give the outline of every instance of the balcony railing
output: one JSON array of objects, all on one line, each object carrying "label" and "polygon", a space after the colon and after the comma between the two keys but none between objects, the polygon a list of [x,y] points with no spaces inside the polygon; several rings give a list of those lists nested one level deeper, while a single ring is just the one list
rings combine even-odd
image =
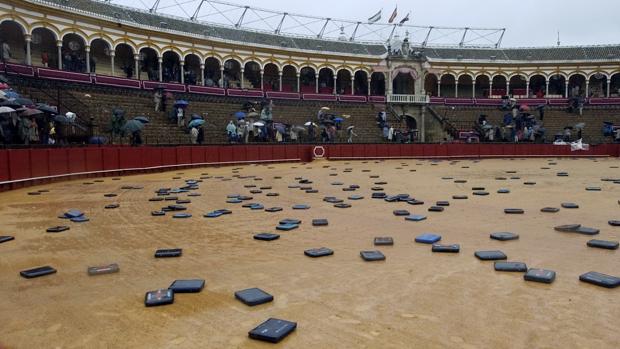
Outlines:
[{"label": "balcony railing", "polygon": [[388,103],[411,104],[427,104],[430,102],[430,98],[426,95],[410,95],[396,94],[388,95]]}]

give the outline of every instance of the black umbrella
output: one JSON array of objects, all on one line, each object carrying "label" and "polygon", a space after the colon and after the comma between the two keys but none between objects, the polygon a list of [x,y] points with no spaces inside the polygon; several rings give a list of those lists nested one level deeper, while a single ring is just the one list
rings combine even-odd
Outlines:
[{"label": "black umbrella", "polygon": [[58,115],[54,117],[54,121],[64,125],[72,124],[72,121],[65,116],[63,115]]},{"label": "black umbrella", "polygon": [[18,105],[29,106],[35,105],[33,101],[27,98],[20,98],[22,97],[14,99],[14,102],[20,104]]},{"label": "black umbrella", "polygon": [[150,122],[149,118],[145,116],[138,116],[133,119],[134,120],[136,120],[142,123],[146,123],[145,124]]},{"label": "black umbrella", "polygon": [[57,110],[54,108],[46,104],[38,104],[35,108],[43,112],[51,114],[58,114]]},{"label": "black umbrella", "polygon": [[5,106],[10,107],[16,109],[14,108],[19,108],[23,105],[17,103],[13,100],[5,100],[7,101],[0,102],[0,106]]},{"label": "black umbrella", "polygon": [[124,126],[123,125],[123,130],[127,132],[132,133],[137,131],[141,131],[145,126],[146,125],[138,120],[133,119],[126,122]]}]

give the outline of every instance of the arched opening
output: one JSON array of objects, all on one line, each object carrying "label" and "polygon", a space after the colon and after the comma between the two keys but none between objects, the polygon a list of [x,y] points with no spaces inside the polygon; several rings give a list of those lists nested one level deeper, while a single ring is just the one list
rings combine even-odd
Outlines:
[{"label": "arched opening", "polygon": [[350,95],[352,90],[351,82],[351,72],[345,69],[342,69],[337,72],[337,80],[336,84],[337,88],[337,94],[342,95]]},{"label": "arched opening", "polygon": [[371,95],[378,96],[385,96],[385,76],[383,73],[379,72],[373,72],[371,75]]},{"label": "arched opening", "polygon": [[454,76],[450,74],[445,74],[441,76],[440,83],[440,97],[455,97],[456,87],[456,81]]},{"label": "arched opening", "polygon": [[354,77],[354,94],[357,95],[368,95],[368,74],[364,71],[359,70],[355,72]]},{"label": "arched opening", "polygon": [[530,95],[534,96],[537,98],[542,98],[546,96],[546,78],[542,75],[538,74],[531,77],[530,78],[529,82],[530,88],[529,86]]},{"label": "arched opening", "polygon": [[316,79],[316,72],[313,68],[309,67],[303,67],[300,72],[300,77],[301,93],[313,93],[317,92]]},{"label": "arched opening", "polygon": [[0,60],[4,62],[10,62],[24,64],[26,63],[26,43],[24,35],[25,31],[21,25],[14,21],[5,21],[0,24],[0,47],[2,48],[0,51]]},{"label": "arched opening", "polygon": [[223,88],[241,88],[241,64],[237,61],[233,59],[230,59],[224,62],[224,77],[223,79],[224,81]]},{"label": "arched opening", "polygon": [[162,60],[162,78],[164,82],[181,82],[180,59],[179,54],[173,51],[168,51],[163,53]]},{"label": "arched opening", "polygon": [[76,34],[70,33],[63,36],[62,57],[62,69],[66,71],[77,72],[86,72],[86,65],[85,42],[83,38]]},{"label": "arched opening", "polygon": [[280,79],[278,66],[272,63],[265,64],[264,70],[263,85],[263,90],[268,91],[280,91]]},{"label": "arched opening", "polygon": [[404,115],[404,120],[406,124],[408,130],[416,130],[417,128],[417,123],[416,119],[412,116],[408,115]]},{"label": "arched opening", "polygon": [[567,98],[566,89],[566,79],[562,74],[558,74],[550,76],[549,81],[549,94],[545,97],[550,98]]},{"label": "arched opening", "polygon": [[607,93],[607,75],[600,73],[596,73],[590,77],[589,82],[589,90],[588,97],[601,98],[606,97]]},{"label": "arched opening", "polygon": [[400,72],[394,77],[393,82],[393,93],[396,94],[415,95],[415,80],[411,74],[407,73]]},{"label": "arched opening", "polygon": [[585,89],[586,79],[584,75],[580,74],[575,74],[569,77],[569,97],[576,97],[581,96],[585,97]]},{"label": "arched opening", "polygon": [[115,75],[119,75],[122,74],[122,76],[129,79],[133,79],[135,76],[135,68],[134,53],[133,49],[130,45],[124,43],[118,44],[115,49],[115,55],[114,59],[115,69]]},{"label": "arched opening", "polygon": [[334,93],[334,74],[332,70],[328,68],[322,68],[319,72],[319,94],[330,94]]},{"label": "arched opening", "polygon": [[61,68],[58,58],[56,41],[57,41],[56,35],[50,29],[39,27],[41,28],[36,28],[32,31],[31,42],[31,46],[32,64],[45,67],[56,68]]},{"label": "arched opening", "polygon": [[151,81],[159,81],[159,71],[158,54],[154,49],[147,47],[141,49],[139,54],[140,58],[140,67],[139,71],[138,78],[141,79],[141,73],[145,73],[147,75],[147,79]]},{"label": "arched opening", "polygon": [[194,54],[190,54],[185,57],[184,64],[184,83],[188,85],[197,85],[199,82],[200,72],[201,58]]},{"label": "arched opening", "polygon": [[473,98],[474,96],[474,86],[473,79],[469,74],[465,74],[458,77],[458,87],[457,91],[458,93],[458,97],[467,98]]},{"label": "arched opening", "polygon": [[252,61],[248,62],[244,66],[244,81],[243,88],[252,89],[256,89],[260,88],[261,82],[260,69],[260,65],[257,63]]},{"label": "arched opening", "polygon": [[497,75],[493,77],[492,82],[491,97],[495,97],[508,95],[507,94],[507,86],[506,82],[507,80],[505,76],[501,75]]},{"label": "arched opening", "polygon": [[205,61],[204,81],[205,81],[204,85],[208,87],[217,87],[222,85],[221,78],[220,62],[216,58],[212,57],[208,57]]},{"label": "arched opening", "polygon": [[290,65],[288,65],[283,68],[282,73],[282,91],[287,92],[299,92],[297,84],[297,71],[295,67]]},{"label": "arched opening", "polygon": [[610,97],[620,97],[620,73],[615,73],[617,74],[612,75],[610,79],[611,80],[610,87]]},{"label": "arched opening", "polygon": [[517,98],[527,98],[527,79],[522,75],[515,75],[510,78],[509,88],[510,87],[509,94]]},{"label": "arched opening", "polygon": [[431,73],[430,73],[425,76],[424,85],[425,90],[427,95],[434,97],[438,97],[438,80],[436,75]]},{"label": "arched opening", "polygon": [[111,58],[110,50],[110,46],[105,40],[101,39],[96,39],[91,42],[90,47],[90,72],[95,73],[108,75],[112,75]]},{"label": "arched opening", "polygon": [[485,75],[480,75],[476,77],[475,84],[475,98],[489,98],[490,96],[490,80],[489,76]]}]

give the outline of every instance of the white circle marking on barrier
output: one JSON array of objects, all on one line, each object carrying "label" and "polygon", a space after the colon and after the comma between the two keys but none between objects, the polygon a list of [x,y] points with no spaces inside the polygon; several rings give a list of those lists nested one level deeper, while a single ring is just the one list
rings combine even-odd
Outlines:
[{"label": "white circle marking on barrier", "polygon": [[315,146],[313,149],[313,154],[315,158],[323,158],[325,154],[325,148],[322,146]]}]

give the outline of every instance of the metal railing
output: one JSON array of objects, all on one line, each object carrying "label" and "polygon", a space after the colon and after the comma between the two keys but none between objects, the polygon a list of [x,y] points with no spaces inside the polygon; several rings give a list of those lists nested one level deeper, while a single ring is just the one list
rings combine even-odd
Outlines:
[{"label": "metal railing", "polygon": [[387,99],[388,103],[409,104],[426,104],[430,103],[430,97],[426,95],[416,95],[394,94],[389,94]]}]

